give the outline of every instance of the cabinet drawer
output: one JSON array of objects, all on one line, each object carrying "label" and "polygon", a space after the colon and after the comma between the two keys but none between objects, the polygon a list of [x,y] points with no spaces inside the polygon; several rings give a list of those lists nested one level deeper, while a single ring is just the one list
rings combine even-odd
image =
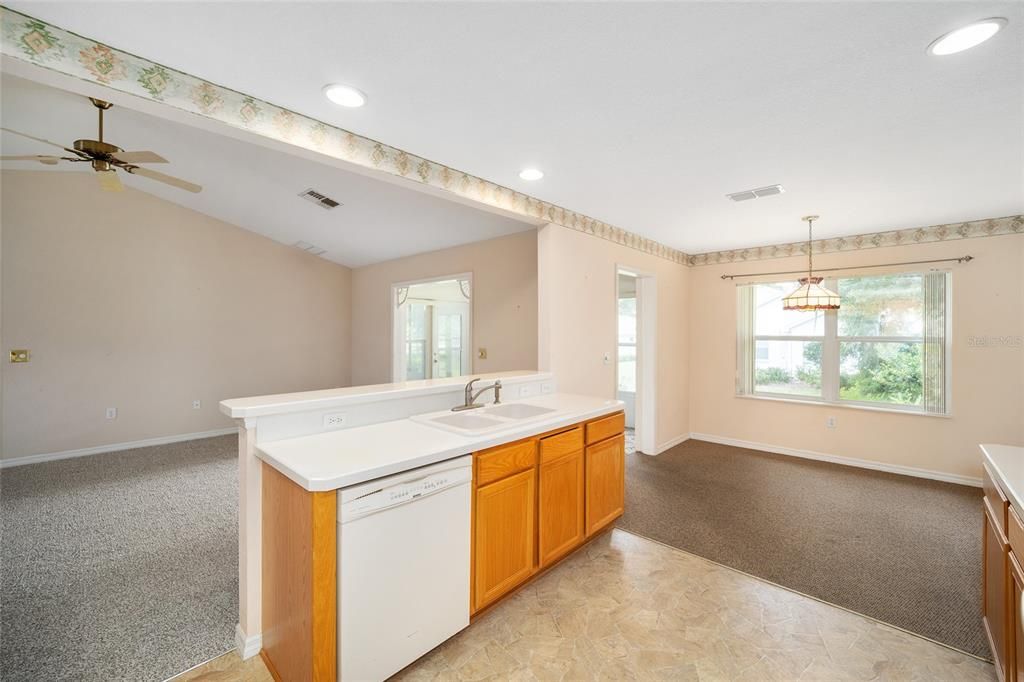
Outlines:
[{"label": "cabinet drawer", "polygon": [[987,465],[983,465],[983,488],[986,502],[993,515],[993,519],[1000,531],[1005,536],[1007,533],[1007,517],[1009,506],[1008,500],[995,482],[992,474]]},{"label": "cabinet drawer", "polygon": [[586,444],[589,445],[624,432],[624,413],[621,412],[590,422],[586,424]]},{"label": "cabinet drawer", "polygon": [[547,437],[540,440],[540,463],[550,462],[565,455],[582,450],[584,445],[583,430],[580,426],[567,431]]},{"label": "cabinet drawer", "polygon": [[476,458],[476,485],[479,487],[533,467],[536,463],[536,448],[535,441],[530,440],[501,446],[478,452]]}]

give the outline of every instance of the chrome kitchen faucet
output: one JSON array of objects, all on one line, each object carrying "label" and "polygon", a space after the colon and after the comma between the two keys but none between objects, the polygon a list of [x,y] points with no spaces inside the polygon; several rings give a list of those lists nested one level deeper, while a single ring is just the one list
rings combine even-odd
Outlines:
[{"label": "chrome kitchen faucet", "polygon": [[484,407],[483,403],[478,405],[475,401],[481,394],[488,390],[494,389],[494,404],[500,404],[500,392],[502,385],[500,380],[496,380],[493,384],[488,385],[481,388],[474,393],[473,386],[480,378],[473,378],[466,385],[464,391],[465,400],[464,404],[451,408],[456,412]]}]

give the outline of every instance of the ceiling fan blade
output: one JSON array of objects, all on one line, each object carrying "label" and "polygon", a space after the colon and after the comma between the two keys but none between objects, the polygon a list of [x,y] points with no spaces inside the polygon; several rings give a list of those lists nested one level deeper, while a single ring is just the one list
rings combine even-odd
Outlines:
[{"label": "ceiling fan blade", "polygon": [[78,154],[76,150],[68,148],[60,144],[11,129],[4,127],[0,127],[0,130],[24,137],[41,143],[50,145],[58,148]]},{"label": "ceiling fan blade", "polygon": [[190,192],[197,193],[201,191],[202,187],[196,184],[158,172],[144,168],[133,166],[128,166],[124,168],[129,173],[149,178]]},{"label": "ceiling fan blade", "polygon": [[0,156],[0,160],[7,161],[36,161],[43,164],[50,165],[56,165],[60,159],[57,157],[45,155],[24,155],[22,156]]},{"label": "ceiling fan blade", "polygon": [[143,163],[168,163],[168,161],[159,155],[151,151],[123,151],[111,154],[113,158],[119,161],[132,164]]},{"label": "ceiling fan blade", "polygon": [[124,188],[122,183],[115,170],[111,170],[107,171],[96,171],[101,188],[105,191],[119,192],[124,190]]}]

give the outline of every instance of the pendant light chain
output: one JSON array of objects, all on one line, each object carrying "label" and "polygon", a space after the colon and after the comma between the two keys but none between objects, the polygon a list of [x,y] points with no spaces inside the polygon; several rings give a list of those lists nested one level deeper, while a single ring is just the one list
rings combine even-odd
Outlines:
[{"label": "pendant light chain", "polygon": [[812,246],[812,238],[813,218],[808,219],[808,277],[813,277],[812,256],[813,249]]},{"label": "pendant light chain", "polygon": [[808,266],[807,277],[799,279],[800,287],[783,299],[783,310],[815,311],[840,309],[840,296],[822,285],[823,278],[814,276],[813,269],[813,222],[819,217],[815,215],[809,215],[802,218],[808,223],[808,239],[807,246]]}]

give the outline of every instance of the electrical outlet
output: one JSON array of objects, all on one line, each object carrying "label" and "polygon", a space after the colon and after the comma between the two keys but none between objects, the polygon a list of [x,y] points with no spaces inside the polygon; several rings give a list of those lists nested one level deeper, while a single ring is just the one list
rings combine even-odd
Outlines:
[{"label": "electrical outlet", "polygon": [[826,427],[830,429],[835,429],[837,426],[837,419],[833,416],[829,416],[826,420]]},{"label": "electrical outlet", "polygon": [[201,409],[201,400],[193,400],[192,403],[192,409],[197,410]]},{"label": "electrical outlet", "polygon": [[343,413],[333,413],[324,415],[323,420],[323,424],[324,428],[338,428],[345,425],[346,415]]},{"label": "electrical outlet", "polygon": [[105,413],[105,418],[109,420],[116,419],[117,415],[117,407],[107,407]]},{"label": "electrical outlet", "polygon": [[542,384],[541,390],[543,394],[548,394],[553,393],[554,389],[554,384],[547,382]]}]

